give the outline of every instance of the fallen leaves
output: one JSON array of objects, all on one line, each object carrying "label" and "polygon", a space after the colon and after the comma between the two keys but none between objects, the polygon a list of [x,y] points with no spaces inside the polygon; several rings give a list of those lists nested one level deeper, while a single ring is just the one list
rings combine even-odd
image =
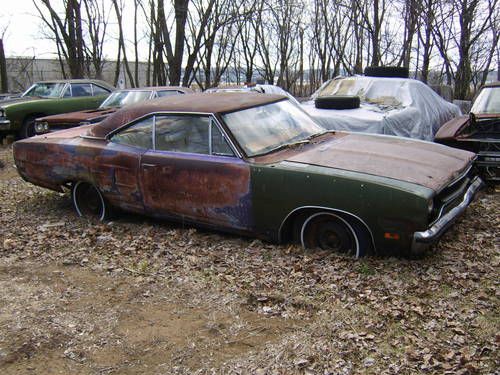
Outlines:
[{"label": "fallen leaves", "polygon": [[[500,257],[498,243],[500,225],[498,193],[490,192],[481,195],[435,249],[435,254],[418,261],[390,258],[371,258],[356,260],[324,252],[305,251],[297,246],[278,246],[260,241],[184,227],[139,216],[123,215],[108,223],[93,223],[77,218],[67,196],[45,190],[24,182],[18,177],[0,178],[0,260],[9,264],[63,265],[65,270],[76,268],[104,274],[111,278],[126,278],[142,289],[132,293],[129,285],[119,292],[128,298],[159,299],[157,290],[181,294],[186,302],[194,306],[201,304],[241,314],[250,312],[272,322],[282,322],[295,328],[286,333],[266,333],[266,345],[259,348],[244,341],[253,331],[231,340],[223,326],[215,321],[207,331],[224,331],[225,351],[207,357],[199,363],[187,364],[183,361],[199,351],[199,337],[194,337],[191,344],[180,348],[175,357],[162,359],[166,367],[149,367],[152,373],[168,368],[168,373],[345,374],[363,373],[380,374],[415,373],[458,374],[494,373],[499,366],[500,325],[498,319]],[[16,293],[0,295],[0,302],[13,320],[0,327],[0,337],[19,323],[30,340],[9,343],[0,339],[0,367],[3,349],[15,363],[27,352],[40,352],[57,332],[63,332],[56,346],[61,348],[61,358],[94,369],[88,347],[105,347],[118,338],[112,331],[98,337],[93,323],[101,318],[102,311],[82,310],[83,323],[73,317],[65,324],[39,319],[51,305],[48,291],[42,289],[33,294],[30,300],[16,301]],[[66,303],[83,292],[77,286],[59,291],[57,302]],[[8,148],[0,149],[0,158],[7,167],[0,174],[7,173],[12,163]],[[149,347],[137,345],[130,349],[146,362]],[[119,300],[115,291],[109,291],[111,298],[117,298],[116,309],[124,308],[129,300]],[[58,290],[57,274],[47,281],[51,289]],[[102,367],[106,372],[119,369],[119,365]],[[235,352],[234,346],[246,346],[243,352]],[[13,308],[22,301],[27,310]],[[122,369],[135,364],[122,362]],[[52,311],[57,315],[65,315],[65,311]],[[25,280],[30,286],[37,280]]]}]

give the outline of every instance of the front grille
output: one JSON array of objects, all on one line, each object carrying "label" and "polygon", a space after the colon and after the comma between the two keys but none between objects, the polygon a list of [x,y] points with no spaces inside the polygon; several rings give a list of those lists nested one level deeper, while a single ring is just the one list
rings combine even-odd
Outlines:
[{"label": "front grille", "polygon": [[471,182],[473,176],[470,167],[466,172],[452,182],[439,192],[434,198],[434,207],[430,215],[430,221],[433,223],[461,202],[467,189]]}]

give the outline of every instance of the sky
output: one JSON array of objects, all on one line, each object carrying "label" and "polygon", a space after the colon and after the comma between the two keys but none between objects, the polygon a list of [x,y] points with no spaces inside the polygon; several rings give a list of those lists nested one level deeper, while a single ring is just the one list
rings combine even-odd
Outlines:
[{"label": "sky", "polygon": [[[33,4],[33,0],[0,0],[0,9],[2,9],[0,16],[0,36],[3,32],[3,42],[6,57],[23,56],[41,58],[57,58],[57,52],[55,43],[44,38],[43,33],[42,22],[37,10]],[[108,27],[109,32],[108,45],[104,48],[108,58],[115,58],[116,42],[113,36],[118,34],[114,30],[117,26],[111,22]],[[133,23],[127,20],[132,20],[132,5],[125,8],[124,21],[125,35],[132,35],[133,32],[132,27]],[[61,1],[53,1],[56,4]],[[140,57],[147,58],[147,55]],[[11,5],[15,2],[15,6]]]},{"label": "sky", "polygon": [[1,6],[2,10],[0,17],[0,30],[3,34],[3,41],[6,57],[19,56],[34,56],[42,58],[48,58],[53,57],[55,52],[54,47],[50,41],[41,39],[40,19],[37,15],[37,10],[33,5],[32,0],[15,0],[15,8],[12,1],[2,0],[0,3],[5,3]]}]

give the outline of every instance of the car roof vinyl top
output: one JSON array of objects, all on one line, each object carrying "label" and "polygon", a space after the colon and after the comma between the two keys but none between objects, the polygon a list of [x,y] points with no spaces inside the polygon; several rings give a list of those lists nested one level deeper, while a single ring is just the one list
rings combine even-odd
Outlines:
[{"label": "car roof vinyl top", "polygon": [[224,93],[199,93],[187,95],[170,96],[170,97],[156,99],[129,106],[118,111],[94,126],[90,129],[88,135],[94,137],[104,137],[114,130],[138,118],[150,113],[165,112],[200,113],[224,113],[253,107],[278,101],[287,98],[281,95],[267,95],[256,93]]}]

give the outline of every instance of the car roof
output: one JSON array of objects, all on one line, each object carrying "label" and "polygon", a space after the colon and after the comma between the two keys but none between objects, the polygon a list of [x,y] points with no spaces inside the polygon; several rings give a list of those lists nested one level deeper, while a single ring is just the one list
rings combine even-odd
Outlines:
[{"label": "car roof", "polygon": [[146,86],[148,87],[127,88],[114,90],[117,92],[122,91],[168,91],[166,90],[175,91],[180,91],[186,93],[190,93],[195,92],[191,89],[186,87],[174,86]]},{"label": "car roof", "polygon": [[39,83],[92,83],[109,88],[115,90],[116,88],[108,83],[104,81],[96,79],[63,79],[57,80],[47,80],[34,82],[34,84]]},{"label": "car roof", "polygon": [[121,109],[108,117],[100,123],[93,126],[89,131],[89,136],[102,138],[114,130],[138,118],[151,113],[166,112],[201,113],[221,114],[235,111],[271,103],[285,99],[287,97],[280,95],[261,94],[255,93],[227,92],[217,92],[215,93],[196,93],[188,95],[179,95],[156,99],[135,104]]},{"label": "car roof", "polygon": [[500,81],[494,81],[496,82],[491,82],[484,85],[483,88],[494,87],[500,87]]}]

